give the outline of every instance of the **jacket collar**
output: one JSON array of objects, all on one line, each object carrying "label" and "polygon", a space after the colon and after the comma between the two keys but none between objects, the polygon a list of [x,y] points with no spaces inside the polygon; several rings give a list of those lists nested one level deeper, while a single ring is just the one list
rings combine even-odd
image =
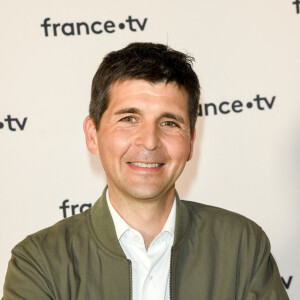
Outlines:
[{"label": "jacket collar", "polygon": [[[107,186],[103,192],[101,197],[97,201],[94,205],[91,210],[91,220],[93,228],[99,243],[111,253],[114,255],[126,258],[126,257],[119,243],[112,218],[108,207],[106,198],[106,194]],[[181,202],[177,192],[176,192],[176,213],[175,232],[173,248],[176,249],[183,241],[187,235],[188,230],[189,232],[191,218],[190,213],[184,204]]]}]

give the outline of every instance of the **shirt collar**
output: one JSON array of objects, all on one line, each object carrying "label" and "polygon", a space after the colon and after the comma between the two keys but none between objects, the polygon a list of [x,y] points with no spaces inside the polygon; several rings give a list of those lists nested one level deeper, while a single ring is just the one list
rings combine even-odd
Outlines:
[{"label": "shirt collar", "polygon": [[[114,208],[111,203],[109,196],[108,189],[107,189],[106,193],[106,197],[109,210],[113,220],[118,240],[120,240],[123,234],[128,230],[132,229],[118,213]],[[165,224],[161,232],[169,232],[173,237],[174,235],[175,229],[176,209],[176,199],[174,199],[171,211]]]}]

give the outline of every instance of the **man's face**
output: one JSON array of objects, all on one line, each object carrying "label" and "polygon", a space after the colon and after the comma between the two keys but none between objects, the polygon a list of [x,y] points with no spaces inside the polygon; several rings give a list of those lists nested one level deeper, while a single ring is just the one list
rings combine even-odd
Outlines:
[{"label": "man's face", "polygon": [[189,118],[187,107],[187,94],[185,90],[180,88],[174,83],[160,83],[154,85],[148,82],[140,80],[127,80],[114,83],[110,90],[110,100],[108,108],[101,118],[99,130],[95,132],[95,147],[93,153],[99,153],[106,176],[110,194],[139,199],[156,199],[175,189],[175,182],[183,170],[186,162],[191,158],[194,140],[190,133]]}]

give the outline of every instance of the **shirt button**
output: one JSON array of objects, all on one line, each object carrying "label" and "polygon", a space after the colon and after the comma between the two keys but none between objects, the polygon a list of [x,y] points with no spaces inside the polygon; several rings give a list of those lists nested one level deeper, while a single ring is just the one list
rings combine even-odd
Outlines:
[{"label": "shirt button", "polygon": [[138,235],[134,235],[134,241],[137,241],[135,242],[139,241],[139,239]]},{"label": "shirt button", "polygon": [[152,275],[150,275],[149,278],[151,281],[153,279]]}]

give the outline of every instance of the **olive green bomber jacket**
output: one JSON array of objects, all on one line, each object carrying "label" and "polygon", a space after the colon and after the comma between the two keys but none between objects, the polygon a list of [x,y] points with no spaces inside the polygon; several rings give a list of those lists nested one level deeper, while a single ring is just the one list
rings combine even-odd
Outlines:
[{"label": "olive green bomber jacket", "polygon": [[[131,262],[126,258],[118,241],[111,216],[107,205],[105,191],[92,208],[79,215],[62,220],[53,226],[29,236],[13,249],[5,281],[3,300],[48,300],[52,299],[73,300],[124,300],[132,298]],[[256,299],[267,300],[283,300],[288,299],[275,262],[270,252],[270,247],[268,239],[260,227],[246,218],[234,213],[221,209],[197,203],[179,200],[177,195],[177,203],[175,237],[171,255],[170,270],[170,300],[252,300]]]}]

